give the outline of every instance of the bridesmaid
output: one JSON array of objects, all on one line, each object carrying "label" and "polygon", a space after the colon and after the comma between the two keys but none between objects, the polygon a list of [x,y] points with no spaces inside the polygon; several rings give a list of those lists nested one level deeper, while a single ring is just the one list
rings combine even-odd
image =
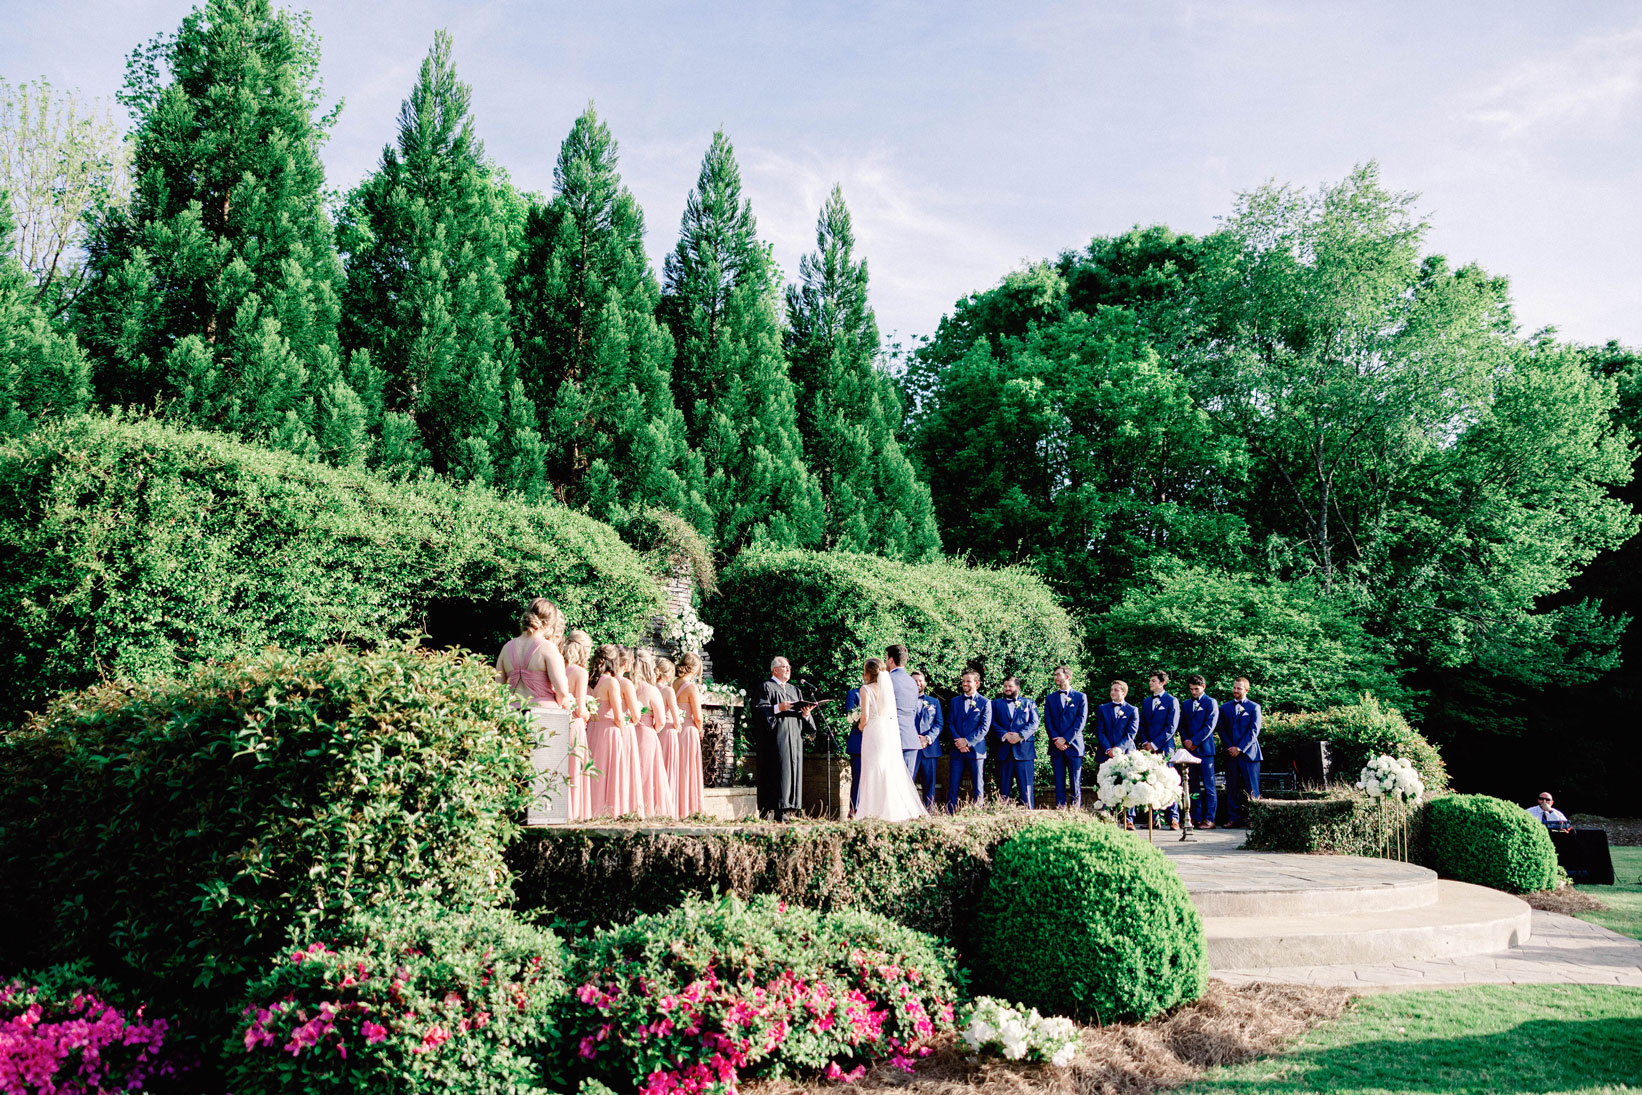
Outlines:
[{"label": "bridesmaid", "polygon": [[637,692],[641,710],[638,729],[642,794],[646,817],[677,817],[677,806],[664,757],[660,731],[666,721],[666,709],[662,695],[656,683],[656,668],[654,656],[648,651],[634,651],[634,660]]},{"label": "bridesmaid", "polygon": [[604,644],[596,651],[589,671],[594,686],[591,700],[596,706],[596,715],[587,728],[592,763],[597,772],[588,782],[588,816],[619,816],[636,811],[632,795],[636,787],[636,773],[633,768],[628,748],[625,701],[620,676],[621,649],[613,644]]},{"label": "bridesmaid", "polygon": [[592,647],[591,637],[585,631],[573,630],[566,635],[561,647],[570,691],[570,708],[572,712],[572,747],[568,763],[570,820],[583,821],[591,817],[587,769],[590,761],[590,749],[586,728],[589,717],[589,674],[587,669]]},{"label": "bridesmaid", "polygon": [[703,812],[704,776],[701,747],[704,724],[699,679],[703,664],[699,655],[692,652],[681,657],[681,674],[673,687],[682,715],[680,726],[680,766],[677,779],[679,812],[682,817]]},{"label": "bridesmaid", "polygon": [[629,812],[642,817],[647,816],[643,792],[646,781],[638,726],[642,704],[633,677],[636,667],[636,648],[618,646],[619,670],[616,675],[622,694],[624,719],[623,724],[623,744],[626,751],[630,773],[628,789]]},{"label": "bridesmaid", "polygon": [[666,718],[660,729],[662,756],[675,803],[680,807],[677,817],[685,817],[679,795],[680,731],[682,721],[676,695],[672,687],[676,676],[676,669],[673,662],[665,658],[656,658],[656,681]]},{"label": "bridesmaid", "polygon": [[563,708],[571,693],[558,643],[565,629],[565,617],[553,602],[545,598],[534,599],[520,618],[518,635],[506,643],[496,659],[497,679],[510,688],[524,704],[534,707]]}]

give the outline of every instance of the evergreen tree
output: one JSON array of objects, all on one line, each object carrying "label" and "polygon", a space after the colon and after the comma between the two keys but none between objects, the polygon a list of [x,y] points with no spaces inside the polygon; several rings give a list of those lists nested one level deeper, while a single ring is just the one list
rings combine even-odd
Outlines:
[{"label": "evergreen tree", "polygon": [[686,443],[684,418],[674,402],[671,381],[673,341],[655,317],[660,291],[643,247],[644,215],[617,173],[617,146],[609,130],[590,106],[576,121],[558,153],[553,200],[531,205],[511,291],[525,392],[548,411],[544,424],[549,477],[565,500],[610,520],[648,504],[670,509],[702,528],[711,528],[700,461]]},{"label": "evergreen tree", "polygon": [[[95,360],[97,387],[107,401],[166,405],[168,411],[194,423],[228,429],[298,451],[319,453],[314,433],[317,396],[347,387],[336,345],[338,263],[322,197],[323,174],[317,151],[329,119],[316,119],[318,46],[304,23],[270,9],[268,0],[211,0],[185,17],[177,32],[132,53],[123,100],[136,119],[133,202],[99,222],[89,244],[89,283],[75,308],[77,328]],[[343,461],[358,457],[351,449],[328,454]]]},{"label": "evergreen tree", "polygon": [[29,271],[9,253],[14,227],[6,192],[0,189],[0,436],[11,436],[26,431],[33,422],[48,414],[72,413],[84,409],[91,399],[89,364],[71,336],[57,335],[39,301],[39,292]]},{"label": "evergreen tree", "polygon": [[867,303],[867,263],[853,259],[854,238],[850,215],[837,185],[817,218],[817,251],[800,259],[800,284],[787,287],[787,348],[799,409],[798,421],[808,463],[820,481],[826,503],[825,547],[918,560],[936,558],[941,548],[928,485],[918,478],[896,435],[904,414],[893,381],[876,366],[881,343],[875,317]]},{"label": "evergreen tree", "polygon": [[493,483],[532,496],[545,490],[543,446],[529,394],[518,381],[518,361],[511,337],[505,282],[519,234],[519,204],[499,170],[487,162],[470,113],[471,89],[456,78],[450,34],[441,30],[423,62],[417,82],[400,109],[398,142],[384,149],[380,168],[349,195],[338,230],[347,270],[342,337],[348,347],[370,350],[371,369],[383,373],[382,463],[409,471],[422,459],[424,441],[434,467],[458,479]]},{"label": "evergreen tree", "polygon": [[689,438],[701,453],[707,473],[707,496],[720,549],[730,553],[752,542],[813,547],[820,542],[825,522],[820,487],[805,464],[796,418],[796,399],[783,350],[777,290],[779,278],[768,246],[758,240],[750,203],[742,200],[739,172],[730,143],[722,131],[715,133],[683,215],[679,243],[666,260],[661,313],[675,340],[674,391],[689,424]]}]

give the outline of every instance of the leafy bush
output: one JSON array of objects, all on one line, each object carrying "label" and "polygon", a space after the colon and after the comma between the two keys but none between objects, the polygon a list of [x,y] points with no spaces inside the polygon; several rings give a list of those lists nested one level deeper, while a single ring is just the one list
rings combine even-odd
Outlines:
[{"label": "leafy bush", "polygon": [[315,931],[357,909],[426,893],[456,906],[493,904],[509,894],[502,847],[528,798],[530,731],[481,659],[394,647],[366,654],[339,648],[301,657],[278,652],[200,669],[185,678],[134,685],[107,685],[55,701],[45,714],[0,742],[0,855],[8,882],[0,891],[0,968],[84,957],[122,983],[150,986],[202,1014],[225,1007],[247,977],[284,945],[287,929]]},{"label": "leafy bush", "polygon": [[230,1090],[400,1094],[420,1092],[507,1093],[545,1090],[543,1069],[557,1050],[555,1015],[565,990],[562,946],[553,934],[521,924],[507,913],[485,910],[453,912],[428,903],[358,915],[344,926],[330,945],[315,941],[280,955],[249,986],[238,1026],[224,1052]]},{"label": "leafy bush", "polygon": [[960,981],[953,954],[928,936],[863,912],[818,913],[763,896],[746,905],[733,896],[711,903],[690,900],[676,910],[596,933],[572,961],[573,1000],[566,1009],[565,1034],[582,1071],[617,1088],[655,1095],[679,1090],[706,1093],[733,1092],[741,1078],[806,1071],[836,1079],[857,1076],[867,1063],[888,1057],[909,1070],[913,1059],[928,1054],[935,1038],[952,1034]]},{"label": "leafy bush", "polygon": [[1104,1022],[1130,1018],[1144,1019],[1204,993],[1208,969],[1204,928],[1181,879],[1162,853],[1111,825],[1067,819],[1035,822],[998,849],[992,874],[976,913],[976,940],[971,954],[982,988],[1047,1013]]},{"label": "leafy bush", "polygon": [[1325,710],[1292,714],[1268,713],[1262,729],[1262,747],[1280,749],[1317,740],[1328,740],[1335,778],[1353,783],[1371,758],[1384,754],[1409,760],[1425,784],[1427,794],[1436,794],[1447,787],[1447,771],[1438,749],[1410,725],[1400,711],[1365,693],[1354,703],[1330,707]]},{"label": "leafy bush", "polygon": [[1028,825],[1032,816],[1015,808],[989,812],[977,808],[957,815],[891,825],[869,821],[787,825],[750,823],[688,832],[609,828],[531,829],[508,850],[517,906],[576,923],[612,924],[671,909],[687,897],[731,892],[745,899],[764,892],[798,905],[830,911],[850,909],[883,915],[963,945],[998,846]]},{"label": "leafy bush", "polygon": [[556,599],[574,625],[610,641],[630,641],[660,608],[660,593],[639,557],[606,526],[557,505],[525,505],[477,487],[459,488],[440,482],[396,483],[362,470],[336,468],[236,442],[219,434],[182,431],[148,420],[82,417],[52,424],[0,446],[0,638],[7,687],[0,699],[0,726],[58,694],[113,676],[144,680],[270,645],[306,652],[337,642],[370,644],[428,630],[439,644],[456,643],[491,652],[509,634],[525,601],[540,594]]},{"label": "leafy bush", "polygon": [[145,1017],[143,1007],[122,1010],[111,1001],[119,995],[113,986],[90,977],[83,963],[57,966],[0,983],[0,1087],[7,1092],[90,1092],[136,1090],[152,1079],[174,1073],[174,1065],[162,1054],[170,1025],[165,1019]]},{"label": "leafy bush", "polygon": [[[742,553],[720,576],[720,594],[708,602],[706,616],[716,629],[715,673],[750,688],[766,677],[770,658],[779,652],[793,660],[796,677],[808,677],[828,694],[840,696],[859,681],[862,664],[897,641],[909,647],[911,667],[924,669],[932,689],[950,695],[966,667],[980,668],[986,693],[995,696],[1005,675],[1019,675],[1025,694],[1040,697],[1050,689],[1056,664],[1077,665],[1079,646],[1071,620],[1039,576],[1023,568],[989,570],[951,561],[915,565],[856,553],[750,550]],[[840,704],[826,712],[832,731],[839,736],[846,729]]]},{"label": "leafy bush", "polygon": [[1406,825],[1407,846],[1415,856],[1423,846],[1427,804],[1423,803],[1410,807],[1392,801],[1382,804],[1362,793],[1341,789],[1288,798],[1281,793],[1269,793],[1249,802],[1249,834],[1246,844],[1250,849],[1307,854],[1317,853],[1379,857],[1398,846],[1399,828]]},{"label": "leafy bush", "polygon": [[1555,850],[1545,826],[1513,803],[1486,795],[1452,795],[1431,800],[1427,808],[1427,854],[1431,866],[1444,877],[1515,893],[1525,893],[1548,889],[1554,884],[1557,863]]}]

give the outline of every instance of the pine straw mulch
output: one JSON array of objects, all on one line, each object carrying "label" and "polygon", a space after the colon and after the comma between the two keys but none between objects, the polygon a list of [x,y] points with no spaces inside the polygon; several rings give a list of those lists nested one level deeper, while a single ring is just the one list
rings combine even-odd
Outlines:
[{"label": "pine straw mulch", "polygon": [[1572,886],[1565,886],[1560,889],[1527,893],[1521,896],[1533,909],[1569,915],[1574,915],[1580,912],[1605,910],[1608,906],[1597,898]]},{"label": "pine straw mulch", "polygon": [[1147,1095],[1193,1081],[1210,1067],[1236,1063],[1276,1051],[1310,1028],[1340,1016],[1352,994],[1342,989],[1260,984],[1234,988],[1211,980],[1204,998],[1154,1022],[1083,1028],[1081,1053],[1067,1069],[1010,1062],[989,1055],[972,1061],[958,1042],[939,1049],[910,1075],[892,1066],[880,1065],[850,1087],[823,1082],[763,1081],[742,1086],[747,1095],[790,1095],[824,1089],[843,1095],[1041,1095]]}]

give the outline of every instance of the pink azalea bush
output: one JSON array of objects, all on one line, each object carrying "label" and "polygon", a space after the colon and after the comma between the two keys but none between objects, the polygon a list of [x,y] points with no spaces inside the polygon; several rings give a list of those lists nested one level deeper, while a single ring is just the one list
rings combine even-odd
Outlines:
[{"label": "pink azalea bush", "polygon": [[846,1082],[860,1077],[869,1063],[888,1058],[907,1070],[941,1038],[954,1032],[959,979],[953,953],[932,938],[869,913],[822,913],[762,897],[745,904],[731,896],[715,903],[691,899],[678,909],[599,932],[576,952],[570,969],[571,991],[562,1025],[572,1073],[646,1095],[734,1095],[741,1079],[804,1072]]},{"label": "pink azalea bush", "polygon": [[0,983],[0,1091],[8,1095],[59,1095],[140,1089],[149,1078],[172,1073],[173,1067],[162,1055],[170,1024],[164,1019],[146,1017],[144,1007],[124,1011],[108,1002],[109,987],[88,978],[81,966],[58,966],[42,973]]},{"label": "pink azalea bush", "polygon": [[546,1089],[543,1067],[556,1047],[555,1006],[565,993],[562,952],[558,938],[498,911],[456,912],[427,905],[410,911],[355,917],[338,941],[294,945],[252,984],[239,1014],[240,1024],[225,1052],[230,1090],[352,1093],[431,1092],[512,1093]]}]

